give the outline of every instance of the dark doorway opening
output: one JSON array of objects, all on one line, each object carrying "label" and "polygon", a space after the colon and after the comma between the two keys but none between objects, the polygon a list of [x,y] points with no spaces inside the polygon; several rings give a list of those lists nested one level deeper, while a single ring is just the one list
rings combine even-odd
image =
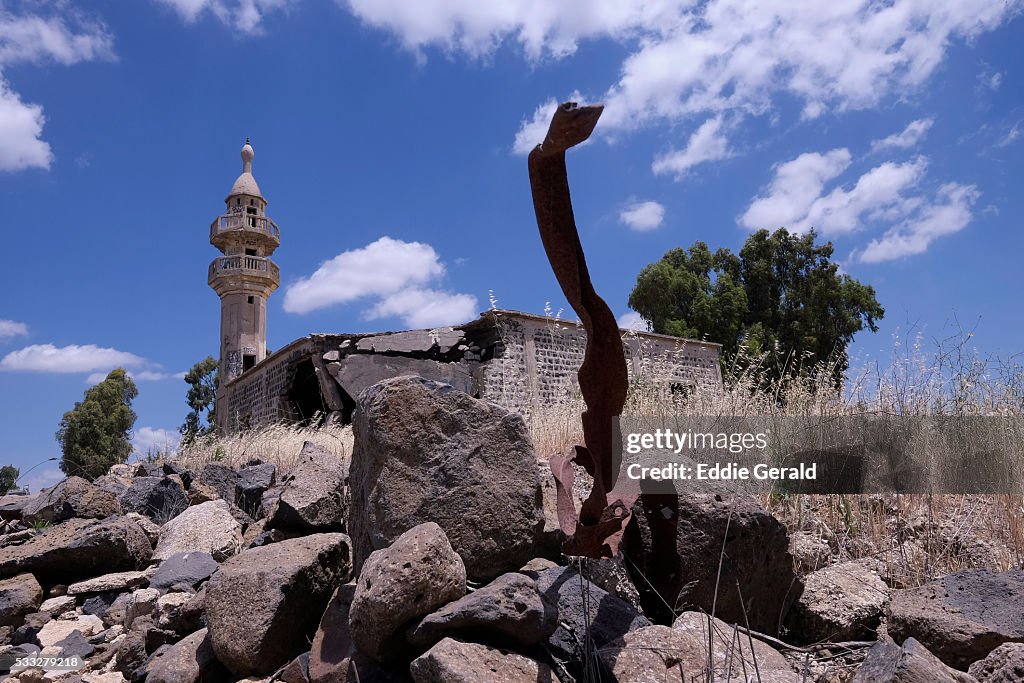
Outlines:
[{"label": "dark doorway opening", "polygon": [[243,357],[243,363],[242,368],[243,372],[244,372],[254,367],[256,363],[256,356],[251,354],[244,354]]},{"label": "dark doorway opening", "polygon": [[307,359],[296,364],[294,377],[287,395],[295,421],[309,425],[319,424],[328,411],[322,396],[319,383],[314,366],[311,360]]}]

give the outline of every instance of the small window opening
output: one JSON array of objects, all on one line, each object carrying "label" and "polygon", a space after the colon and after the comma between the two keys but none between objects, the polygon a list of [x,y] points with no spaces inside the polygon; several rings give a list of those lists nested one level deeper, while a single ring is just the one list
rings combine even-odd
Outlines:
[{"label": "small window opening", "polygon": [[252,248],[245,248],[245,255],[252,256],[256,256],[257,254],[256,249]]},{"label": "small window opening", "polygon": [[247,214],[252,215],[257,215],[257,209],[253,206],[248,206],[247,208],[246,206]]},{"label": "small window opening", "polygon": [[248,296],[247,299],[247,303],[250,304],[254,304],[254,296]]},{"label": "small window opening", "polygon": [[254,367],[256,363],[256,355],[245,354],[243,357],[243,372],[248,370]]}]

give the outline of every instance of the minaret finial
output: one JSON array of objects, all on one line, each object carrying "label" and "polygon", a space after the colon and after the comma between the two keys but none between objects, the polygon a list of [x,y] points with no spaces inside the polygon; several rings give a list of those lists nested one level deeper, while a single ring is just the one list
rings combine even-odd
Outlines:
[{"label": "minaret finial", "polygon": [[243,163],[242,173],[251,173],[252,168],[251,166],[254,155],[254,151],[249,141],[249,137],[247,135],[246,142],[241,151],[241,156]]}]

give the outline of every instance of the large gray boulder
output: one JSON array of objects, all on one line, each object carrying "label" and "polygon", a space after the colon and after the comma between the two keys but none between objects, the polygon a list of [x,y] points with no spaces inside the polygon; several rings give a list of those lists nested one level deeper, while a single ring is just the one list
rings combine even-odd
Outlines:
[{"label": "large gray boulder", "polygon": [[535,454],[521,416],[489,401],[475,399],[443,383],[410,376],[389,379],[369,387],[358,396],[353,425],[355,438],[350,475],[352,505],[350,524],[357,570],[370,553],[386,546],[412,527],[427,521],[440,525],[474,580],[486,580],[519,567],[532,558],[544,524],[539,476]]},{"label": "large gray boulder", "polygon": [[234,469],[219,463],[208,463],[203,466],[195,477],[195,481],[213,490],[224,500],[230,503],[235,503],[236,489],[239,477],[238,473]]},{"label": "large gray boulder", "polygon": [[[633,515],[625,536],[625,553],[636,572],[635,581],[645,613],[659,620],[672,618],[665,605],[671,605],[678,610],[711,612],[729,623],[748,623],[752,629],[775,636],[791,605],[800,596],[802,584],[794,569],[786,528],[752,498],[711,494],[694,494],[678,497],[678,512],[674,517],[660,496],[644,496],[633,506]],[[675,547],[658,548],[654,544],[663,535],[652,533],[652,525],[668,526],[674,523]],[[673,549],[679,559],[673,562]],[[667,538],[673,535],[669,528]]]},{"label": "large gray boulder", "polygon": [[121,513],[121,507],[116,496],[95,486],[83,478],[71,476],[51,488],[40,493],[32,502],[23,509],[23,520],[30,525],[42,522],[54,524],[75,517],[100,519]]},{"label": "large gray boulder", "polygon": [[404,629],[409,623],[464,595],[466,591],[466,572],[462,560],[453,549],[441,528],[435,523],[429,522],[414,527],[397,538],[391,546],[371,553],[359,575],[349,614],[349,630],[353,641],[360,651],[378,661],[385,662],[405,652]]},{"label": "large gray boulder", "polygon": [[787,627],[795,640],[806,643],[872,639],[883,615],[883,608],[891,591],[872,566],[871,561],[851,561],[833,565],[816,571],[804,577],[804,590],[787,617]]},{"label": "large gray boulder", "polygon": [[1024,642],[1024,569],[1000,573],[976,569],[958,572],[916,588],[894,591],[886,610],[888,633],[897,641],[913,637],[945,663],[955,668],[966,670],[971,663],[982,659],[1001,644],[1009,642]]},{"label": "large gray boulder", "polygon": [[979,683],[1019,683],[1024,680],[1024,643],[1005,643],[992,651],[986,658],[972,664],[968,671],[971,675],[978,679]]},{"label": "large gray boulder", "polygon": [[410,672],[415,683],[519,683],[557,683],[557,679],[547,665],[528,658],[517,653],[474,643],[446,638],[411,663]]},{"label": "large gray boulder", "polygon": [[902,646],[890,641],[878,641],[868,652],[853,678],[852,683],[977,683],[976,679],[972,676],[947,666],[924,646],[913,638],[908,638]]},{"label": "large gray boulder", "polygon": [[43,600],[43,593],[42,588],[32,574],[25,573],[0,581],[0,626],[16,626],[21,624],[24,615],[37,611]]},{"label": "large gray boulder", "polygon": [[560,624],[548,640],[548,647],[562,660],[579,660],[584,653],[578,652],[578,634],[588,634],[595,648],[601,648],[631,631],[651,625],[650,621],[626,601],[608,593],[583,577],[573,567],[557,567],[538,572],[536,583],[541,592],[557,605],[560,621],[568,625],[569,630]]},{"label": "large gray boulder", "polygon": [[171,477],[140,476],[133,479],[130,487],[120,497],[120,505],[125,512],[135,512],[146,516],[161,525],[174,518],[189,506],[189,498],[179,478]]},{"label": "large gray boulder", "polygon": [[39,534],[21,544],[0,548],[0,578],[31,571],[43,585],[58,583],[68,584],[78,580],[112,572],[141,569],[152,556],[152,546],[142,529],[134,522],[123,517],[112,517],[102,520],[73,518],[57,525],[43,529]]},{"label": "large gray boulder", "polygon": [[235,554],[242,548],[242,525],[232,516],[229,504],[223,500],[214,500],[190,507],[175,518],[162,526],[153,559],[165,560],[178,553],[199,551],[211,554],[215,559],[222,560]]},{"label": "large gray boulder", "polygon": [[346,507],[345,484],[345,472],[340,460],[316,444],[306,441],[303,446],[298,463],[285,481],[279,498],[272,504],[267,516],[266,528],[291,529],[306,531],[327,531],[344,529]]},{"label": "large gray boulder", "polygon": [[167,589],[177,585],[184,585],[193,586],[209,577],[218,569],[218,563],[210,553],[201,551],[177,552],[161,562],[149,581],[151,587],[159,589]]},{"label": "large gray boulder", "polygon": [[315,534],[245,551],[225,561],[207,584],[205,601],[210,636],[217,658],[237,677],[268,674],[307,649],[326,606],[336,588],[348,580],[351,570],[349,538],[342,534]]},{"label": "large gray boulder", "polygon": [[194,683],[230,680],[230,674],[216,658],[208,633],[208,629],[204,628],[193,633],[176,643],[155,653],[145,666],[146,683]]},{"label": "large gray boulder", "polygon": [[276,483],[276,466],[271,463],[251,464],[239,469],[234,501],[244,512],[254,519],[260,516],[262,495]]},{"label": "large gray boulder", "polygon": [[408,641],[419,648],[427,648],[446,637],[476,640],[483,638],[505,641],[530,646],[546,640],[558,626],[558,612],[556,603],[539,590],[535,581],[523,574],[511,573],[499,577],[489,584],[446,605],[425,617],[409,632]]}]

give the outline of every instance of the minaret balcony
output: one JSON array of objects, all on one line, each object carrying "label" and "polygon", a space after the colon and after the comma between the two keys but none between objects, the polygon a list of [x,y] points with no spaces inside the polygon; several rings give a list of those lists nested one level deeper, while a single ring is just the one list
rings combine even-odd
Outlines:
[{"label": "minaret balcony", "polygon": [[221,289],[227,290],[239,287],[245,289],[247,285],[274,291],[280,284],[280,270],[278,265],[268,258],[246,255],[220,256],[211,262],[208,272],[208,284],[221,294]]},{"label": "minaret balcony", "polygon": [[259,242],[263,242],[268,254],[280,245],[280,231],[275,222],[267,216],[256,215],[238,212],[221,215],[210,224],[210,242],[218,248],[223,250],[226,246],[239,237],[254,238]]}]

